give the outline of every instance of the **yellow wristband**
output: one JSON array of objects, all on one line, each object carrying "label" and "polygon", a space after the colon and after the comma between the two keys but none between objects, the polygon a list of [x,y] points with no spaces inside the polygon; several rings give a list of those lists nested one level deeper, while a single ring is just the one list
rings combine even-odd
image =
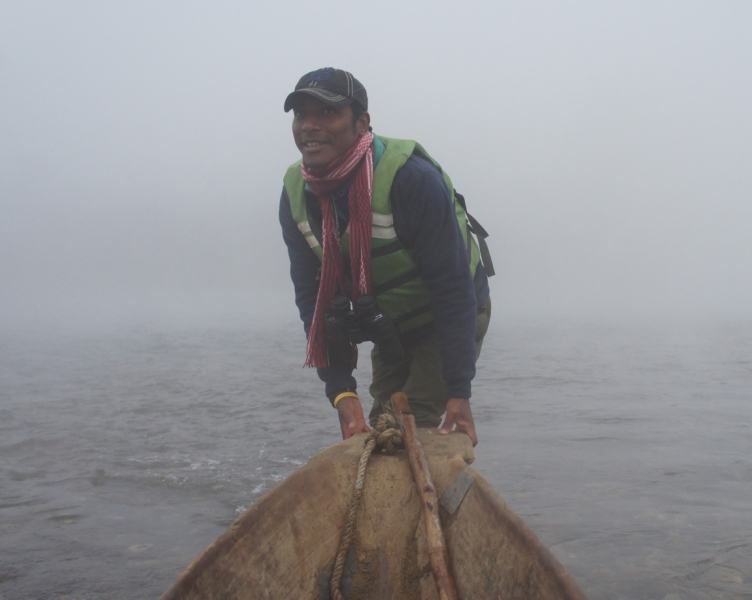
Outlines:
[{"label": "yellow wristband", "polygon": [[336,408],[339,401],[344,398],[346,397],[350,397],[359,398],[356,392],[347,391],[337,395],[333,402],[333,406]]}]

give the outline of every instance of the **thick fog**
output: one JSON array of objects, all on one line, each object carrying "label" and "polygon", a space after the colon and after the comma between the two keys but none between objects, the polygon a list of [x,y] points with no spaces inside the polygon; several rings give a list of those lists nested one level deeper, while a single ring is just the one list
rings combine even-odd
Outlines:
[{"label": "thick fog", "polygon": [[297,317],[277,215],[283,172],[298,157],[282,102],[303,73],[328,65],[349,70],[366,85],[375,133],[418,140],[441,162],[487,231],[498,274],[490,281],[497,313],[506,319],[538,315],[628,319],[634,316],[749,317],[752,295],[752,2],[383,2],[367,4],[341,1],[307,2],[35,2],[0,2],[0,327],[215,320],[268,322]]}]

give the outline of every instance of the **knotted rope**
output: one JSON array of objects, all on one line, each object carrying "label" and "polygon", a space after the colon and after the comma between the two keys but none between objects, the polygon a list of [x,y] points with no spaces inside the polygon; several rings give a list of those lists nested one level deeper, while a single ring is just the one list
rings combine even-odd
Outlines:
[{"label": "knotted rope", "polygon": [[366,439],[365,447],[360,459],[354,489],[354,494],[349,503],[347,516],[343,534],[337,554],[330,584],[330,591],[332,600],[344,600],[340,587],[346,557],[350,547],[357,523],[357,513],[361,502],[366,469],[371,454],[377,449],[388,455],[393,455],[403,444],[402,434],[392,413],[386,412],[380,415],[375,427]]}]

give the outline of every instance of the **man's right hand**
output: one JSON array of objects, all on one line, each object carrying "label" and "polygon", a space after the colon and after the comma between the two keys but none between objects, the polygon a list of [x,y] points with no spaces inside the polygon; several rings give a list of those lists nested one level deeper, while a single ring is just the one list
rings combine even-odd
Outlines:
[{"label": "man's right hand", "polygon": [[343,440],[346,440],[358,433],[367,432],[372,431],[366,422],[361,404],[359,399],[355,397],[344,397],[337,404],[337,408]]}]

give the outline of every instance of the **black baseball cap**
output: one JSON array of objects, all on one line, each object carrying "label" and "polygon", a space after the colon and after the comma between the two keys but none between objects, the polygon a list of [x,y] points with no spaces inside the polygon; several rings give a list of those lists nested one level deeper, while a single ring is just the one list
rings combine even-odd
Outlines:
[{"label": "black baseball cap", "polygon": [[285,100],[284,109],[286,113],[293,108],[296,99],[303,94],[307,94],[331,106],[340,108],[355,102],[361,105],[364,110],[368,110],[368,100],[366,91],[363,85],[349,72],[329,67],[307,73],[301,78],[295,87],[295,91],[289,94]]}]

